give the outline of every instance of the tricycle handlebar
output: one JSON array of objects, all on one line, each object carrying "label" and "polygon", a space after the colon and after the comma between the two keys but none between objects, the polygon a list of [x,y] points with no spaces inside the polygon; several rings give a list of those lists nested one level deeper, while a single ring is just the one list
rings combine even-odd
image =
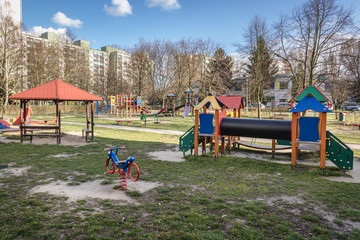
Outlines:
[{"label": "tricycle handlebar", "polygon": [[109,148],[103,149],[106,151],[110,151],[120,149],[125,149],[125,146],[121,147]]}]

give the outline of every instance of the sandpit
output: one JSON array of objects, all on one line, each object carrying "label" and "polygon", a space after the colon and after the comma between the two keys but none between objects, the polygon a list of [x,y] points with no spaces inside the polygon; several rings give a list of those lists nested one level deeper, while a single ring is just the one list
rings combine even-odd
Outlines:
[{"label": "sandpit", "polygon": [[[44,185],[40,185],[33,188],[29,191],[30,194],[41,193],[47,193],[58,196],[62,196],[67,197],[69,202],[90,198],[105,199],[114,200],[118,201],[118,204],[123,205],[132,203],[133,204],[137,204],[137,201],[126,195],[124,191],[118,190],[112,188],[118,184],[101,185],[102,180],[97,180],[92,182],[86,182],[79,185],[73,186],[69,186],[67,182],[61,181],[57,181]],[[157,182],[152,182],[140,181],[134,182],[128,179],[128,190],[135,190],[141,193],[149,191],[157,187],[162,186],[162,184]]]},{"label": "sandpit", "polygon": [[170,150],[166,151],[158,151],[146,153],[154,160],[166,161],[173,162],[184,162],[185,160],[183,156],[183,153],[179,151],[173,151]]},{"label": "sandpit", "polygon": [[[77,132],[71,131],[73,132],[64,132],[64,136],[61,137],[61,145],[68,146],[74,146],[78,147],[87,145],[92,144],[94,144],[94,142],[86,142],[84,137],[83,139],[82,137],[82,133],[81,132]],[[57,142],[56,138],[49,137],[47,138],[42,138],[34,136],[32,142],[32,144],[36,145],[40,145],[47,144],[55,145],[58,143]],[[0,137],[0,142],[6,143],[15,142],[21,142],[18,140],[6,139],[6,137]],[[24,144],[30,144],[30,141],[26,140],[28,141],[24,141]]]},{"label": "sandpit", "polygon": [[0,178],[5,177],[11,175],[17,176],[21,176],[25,174],[31,167],[27,166],[28,167],[18,167],[20,168],[10,167],[11,166],[12,166],[10,163],[8,168],[1,169],[0,172]]}]

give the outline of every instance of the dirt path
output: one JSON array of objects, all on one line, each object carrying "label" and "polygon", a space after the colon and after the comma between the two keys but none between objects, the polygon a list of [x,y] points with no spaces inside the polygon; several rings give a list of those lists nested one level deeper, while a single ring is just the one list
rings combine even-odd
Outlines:
[{"label": "dirt path", "polygon": [[[61,145],[66,146],[73,146],[77,147],[91,144],[95,144],[95,142],[86,142],[84,137],[83,139],[80,132],[64,132],[64,136],[61,137]],[[36,145],[40,145],[47,144],[55,145],[58,143],[57,142],[56,138],[52,137],[42,138],[38,137],[34,137],[32,141],[32,144]],[[14,142],[19,143],[20,141],[19,140],[7,139],[5,135],[0,137],[0,142],[7,143]],[[30,144],[30,141],[24,141],[24,144]]]},{"label": "dirt path", "polygon": [[[116,125],[112,125],[96,124],[95,127],[99,127],[106,128],[124,130],[137,131],[155,133],[172,135],[176,135],[180,136],[185,133],[182,131],[171,130],[157,129],[144,128],[136,127],[124,126]],[[79,125],[83,126],[87,124],[84,123],[68,122],[61,122],[64,124]]]}]

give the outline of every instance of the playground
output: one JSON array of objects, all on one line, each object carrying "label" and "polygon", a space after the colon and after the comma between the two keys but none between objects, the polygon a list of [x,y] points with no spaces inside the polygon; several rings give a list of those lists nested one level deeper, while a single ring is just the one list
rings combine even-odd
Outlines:
[{"label": "playground", "polygon": [[[207,144],[204,151],[200,142],[197,156],[179,151],[179,137],[196,123],[195,117],[170,116],[160,117],[160,123],[153,123],[153,117],[149,114],[146,127],[140,116],[132,116],[133,125],[129,126],[116,125],[116,114],[104,114],[94,117],[95,128],[93,141],[86,141],[80,134],[86,124],[83,113],[67,113],[62,116],[62,136],[61,145],[57,144],[56,138],[47,138],[43,136],[34,136],[32,144],[27,137],[21,145],[19,133],[10,132],[0,134],[0,214],[2,239],[13,239],[17,237],[31,239],[51,239],[55,238],[78,239],[236,239],[360,239],[360,131],[357,126],[340,122],[332,113],[327,114],[327,129],[353,150],[353,168],[345,173],[330,160],[325,160],[325,168],[321,169],[319,151],[308,150],[300,151],[295,165],[291,168],[292,148],[277,152],[272,156],[272,139],[256,137],[256,144],[271,147],[267,150],[255,149],[245,146],[232,146],[229,154],[227,147],[221,155],[221,140],[219,144],[219,154],[215,161],[215,148]],[[128,177],[128,190],[119,190],[119,180],[117,174],[105,174],[109,148],[123,147],[116,155],[122,161],[133,155],[140,172],[138,181],[132,181]],[[48,119],[49,114],[38,114],[34,106],[31,121]],[[252,119],[254,113],[241,110],[241,119]],[[360,116],[357,112],[347,116],[349,121],[358,121]],[[285,121],[292,121],[292,113],[281,113]],[[253,142],[255,138],[247,136],[240,136],[242,141]],[[263,114],[270,120],[276,118],[277,113]],[[318,113],[311,111],[306,116],[317,117]],[[6,117],[13,118],[15,114]]]}]

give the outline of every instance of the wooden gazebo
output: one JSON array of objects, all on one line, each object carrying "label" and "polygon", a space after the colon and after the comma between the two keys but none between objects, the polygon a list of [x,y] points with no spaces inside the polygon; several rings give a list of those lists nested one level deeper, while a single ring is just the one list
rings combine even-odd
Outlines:
[{"label": "wooden gazebo", "polygon": [[[22,143],[25,136],[30,136],[31,141],[33,136],[53,136],[57,138],[57,144],[61,144],[61,113],[60,106],[62,101],[84,101],[86,105],[86,126],[85,133],[87,138],[88,134],[91,134],[92,140],[94,133],[94,123],[93,118],[94,106],[93,102],[102,100],[103,99],[58,79],[52,81],[31,89],[10,96],[9,99],[20,100],[20,141]],[[31,125],[31,122],[26,122],[26,104],[31,100],[52,100],[56,105],[56,126],[46,125],[39,126]],[[55,130],[55,134],[34,133],[34,131],[39,131],[41,130]]]}]

